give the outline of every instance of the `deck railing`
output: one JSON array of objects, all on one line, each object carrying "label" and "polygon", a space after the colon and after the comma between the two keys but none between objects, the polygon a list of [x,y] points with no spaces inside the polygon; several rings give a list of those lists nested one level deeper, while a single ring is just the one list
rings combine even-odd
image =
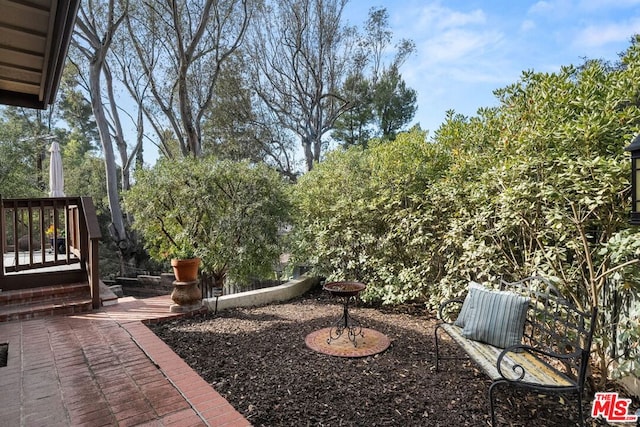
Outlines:
[{"label": "deck railing", "polygon": [[54,198],[20,199],[1,199],[0,220],[0,289],[5,290],[25,289],[55,284],[67,284],[87,280],[91,288],[93,307],[98,308],[100,304],[99,294],[98,243],[101,237],[95,209],[91,197],[60,197]]}]

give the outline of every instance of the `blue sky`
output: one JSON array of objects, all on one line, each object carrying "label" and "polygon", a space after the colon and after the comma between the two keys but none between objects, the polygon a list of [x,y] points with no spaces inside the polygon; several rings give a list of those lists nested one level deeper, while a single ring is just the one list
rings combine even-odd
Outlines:
[{"label": "blue sky", "polygon": [[474,116],[478,108],[497,105],[493,91],[518,81],[522,71],[555,72],[565,65],[580,65],[584,58],[616,61],[619,53],[626,50],[633,35],[640,32],[640,0],[591,0],[507,1],[451,0],[443,1],[397,0],[351,0],[344,13],[350,25],[362,26],[371,7],[385,7],[389,13],[389,23],[396,39],[409,38],[416,43],[417,51],[401,69],[405,82],[418,92],[418,110],[413,123],[419,123],[432,134],[443,121],[447,110],[451,109],[468,116]]}]

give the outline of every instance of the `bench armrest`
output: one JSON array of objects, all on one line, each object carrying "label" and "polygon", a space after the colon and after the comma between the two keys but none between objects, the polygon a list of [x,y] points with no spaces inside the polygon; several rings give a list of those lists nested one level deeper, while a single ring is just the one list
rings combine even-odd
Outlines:
[{"label": "bench armrest", "polygon": [[[519,382],[523,380],[526,374],[526,371],[524,367],[518,364],[508,365],[502,362],[509,353],[520,353],[525,352],[535,356],[544,356],[545,358],[554,359],[563,365],[569,361],[581,357],[581,351],[579,350],[575,352],[562,354],[546,351],[522,344],[517,344],[519,345],[510,346],[504,349],[499,355],[496,361],[496,369],[502,378],[508,381],[515,382]],[[515,378],[512,376],[507,376],[503,371],[503,366],[507,366],[516,376]],[[547,365],[551,366],[548,362]]]},{"label": "bench armrest", "polygon": [[464,298],[455,298],[445,301],[440,304],[438,312],[438,318],[443,321],[448,323],[452,323],[452,321],[446,310],[450,310],[451,306],[459,305],[460,306],[457,311],[459,312],[464,301]]}]

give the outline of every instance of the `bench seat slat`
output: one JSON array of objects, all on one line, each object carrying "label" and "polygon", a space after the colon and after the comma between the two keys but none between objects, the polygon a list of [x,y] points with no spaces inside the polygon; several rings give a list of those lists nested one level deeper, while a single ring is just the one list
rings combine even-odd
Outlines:
[{"label": "bench seat slat", "polygon": [[[512,353],[503,359],[503,368],[502,370],[505,375],[513,374],[513,377],[507,377],[507,379],[516,379],[518,375],[512,369],[516,364],[522,366],[525,370],[525,376],[522,381],[533,384],[548,385],[560,387],[575,387],[576,384],[563,374],[549,366],[529,353],[524,352],[522,353]],[[441,326],[447,333],[479,366],[493,381],[503,379],[497,369],[496,362],[498,357],[503,350],[488,344],[468,339],[462,335],[462,328],[451,324],[446,323]]]}]

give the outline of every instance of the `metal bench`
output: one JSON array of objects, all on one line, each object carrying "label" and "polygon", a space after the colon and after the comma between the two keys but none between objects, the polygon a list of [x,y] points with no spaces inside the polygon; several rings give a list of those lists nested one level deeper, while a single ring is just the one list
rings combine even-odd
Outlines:
[{"label": "metal bench", "polygon": [[[596,310],[589,312],[580,310],[563,298],[554,286],[543,277],[535,276],[516,282],[510,283],[501,281],[500,290],[507,290],[528,297],[529,301],[521,343],[502,349],[482,342],[471,340],[462,335],[462,328],[452,324],[464,301],[458,298],[441,303],[439,314],[441,321],[435,328],[436,370],[440,369],[440,359],[472,359],[489,377],[492,381],[488,391],[489,405],[492,427],[496,425],[494,394],[497,386],[502,385],[520,388],[543,394],[577,395],[578,410],[580,423],[584,425],[582,398],[596,318]],[[466,357],[441,355],[442,349],[438,337],[443,331],[465,351]]]}]

